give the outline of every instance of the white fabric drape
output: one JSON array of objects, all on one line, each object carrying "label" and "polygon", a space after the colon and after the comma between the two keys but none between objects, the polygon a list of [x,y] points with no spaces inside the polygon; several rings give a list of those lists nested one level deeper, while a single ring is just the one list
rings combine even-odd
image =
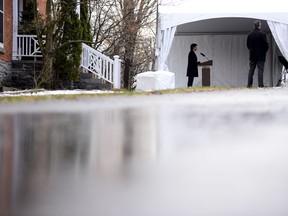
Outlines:
[{"label": "white fabric drape", "polygon": [[[199,54],[204,53],[208,59],[213,60],[213,65],[211,68],[211,86],[243,87],[247,85],[249,66],[249,52],[246,46],[247,35],[190,35],[180,36],[176,35],[174,39],[166,62],[169,68],[169,71],[175,73],[175,82],[176,88],[187,87],[187,77],[186,75],[188,59],[188,55],[191,43],[198,43],[198,48],[196,54],[200,62],[208,60]],[[276,58],[276,64],[272,66],[272,49],[269,49],[266,60],[264,81],[265,85],[271,86],[271,85],[275,86],[280,77],[280,69],[274,67],[278,66],[278,61]],[[199,77],[195,78],[193,85],[196,86],[202,86],[202,67],[199,67]],[[254,76],[254,83],[257,87],[257,70]],[[270,35],[268,35],[268,41],[270,41]],[[272,42],[271,46],[276,42]],[[276,57],[279,53],[275,53]]]},{"label": "white fabric drape", "polygon": [[283,56],[287,59],[288,59],[288,24],[271,21],[267,21],[268,24],[274,38]]},{"label": "white fabric drape", "polygon": [[[186,23],[217,18],[234,17],[251,18],[263,20],[268,20],[275,21],[281,23],[288,23],[288,12],[287,7],[283,7],[285,0],[273,0],[273,3],[264,3],[263,5],[263,0],[245,0],[239,1],[217,0],[194,1],[190,0],[180,0],[178,4],[164,3],[159,4],[159,15],[161,30],[168,28],[172,26],[177,26]],[[190,11],[194,8],[198,10]]]},{"label": "white fabric drape", "polygon": [[164,30],[161,30],[161,41],[159,41],[160,45],[158,52],[159,52],[158,57],[158,66],[157,70],[160,71],[169,71],[169,70],[166,64],[166,61],[171,47],[175,32],[176,32],[176,27],[171,27]]}]

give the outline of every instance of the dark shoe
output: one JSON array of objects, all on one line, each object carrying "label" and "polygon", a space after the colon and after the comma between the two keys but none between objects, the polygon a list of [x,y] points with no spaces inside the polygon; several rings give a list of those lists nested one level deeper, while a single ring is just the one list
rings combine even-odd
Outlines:
[{"label": "dark shoe", "polygon": [[252,88],[252,86],[248,85],[247,84],[247,88]]}]

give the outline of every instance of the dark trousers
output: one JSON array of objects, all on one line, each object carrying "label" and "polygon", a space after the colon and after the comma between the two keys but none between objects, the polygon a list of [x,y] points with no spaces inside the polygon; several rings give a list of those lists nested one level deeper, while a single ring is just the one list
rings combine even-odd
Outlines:
[{"label": "dark trousers", "polygon": [[193,86],[194,77],[193,76],[189,76],[188,79],[187,87],[188,86],[189,87]]},{"label": "dark trousers", "polygon": [[263,61],[254,61],[250,60],[249,66],[250,66],[248,77],[248,82],[247,87],[252,87],[253,83],[253,77],[256,66],[257,66],[258,72],[258,87],[264,87],[263,79],[264,67],[265,62]]}]

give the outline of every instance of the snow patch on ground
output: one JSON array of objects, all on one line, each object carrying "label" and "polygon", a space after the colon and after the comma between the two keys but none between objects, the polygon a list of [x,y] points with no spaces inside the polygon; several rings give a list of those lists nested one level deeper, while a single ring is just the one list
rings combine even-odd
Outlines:
[{"label": "snow patch on ground", "polygon": [[111,93],[114,91],[96,90],[79,90],[81,89],[75,90],[52,90],[38,89],[36,90],[29,90],[11,91],[5,91],[0,93],[0,97],[27,96],[34,96],[53,95],[66,95],[85,94],[96,94]]}]

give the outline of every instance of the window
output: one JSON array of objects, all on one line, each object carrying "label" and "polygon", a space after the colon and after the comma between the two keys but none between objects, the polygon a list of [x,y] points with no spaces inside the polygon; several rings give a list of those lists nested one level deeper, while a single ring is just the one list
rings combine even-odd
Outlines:
[{"label": "window", "polygon": [[4,9],[3,0],[0,0],[0,48],[4,48],[3,44],[4,42]]}]

